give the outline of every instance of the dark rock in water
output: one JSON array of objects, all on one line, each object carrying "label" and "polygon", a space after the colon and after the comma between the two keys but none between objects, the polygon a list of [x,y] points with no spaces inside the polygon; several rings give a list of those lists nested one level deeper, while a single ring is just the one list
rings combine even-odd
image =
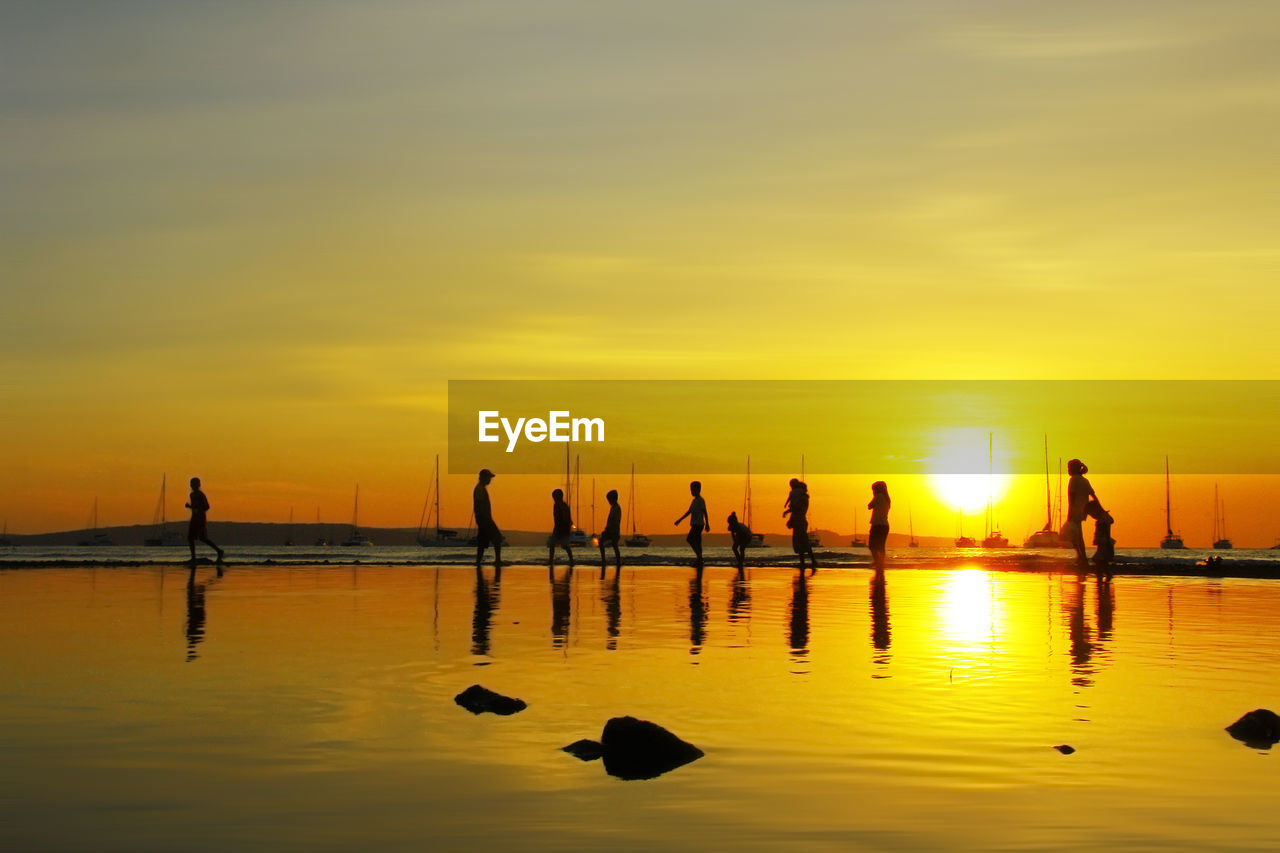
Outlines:
[{"label": "dark rock in water", "polygon": [[510,715],[526,709],[527,705],[522,699],[503,696],[478,685],[472,685],[454,698],[456,703],[474,714],[489,712],[501,715]]},{"label": "dark rock in water", "polygon": [[1225,728],[1232,737],[1253,748],[1268,749],[1280,741],[1280,716],[1268,709],[1257,709],[1247,713],[1234,723]]},{"label": "dark rock in water", "polygon": [[605,772],[622,779],[633,780],[653,778],[702,757],[704,753],[695,746],[682,740],[669,731],[653,723],[628,716],[610,719],[605,726],[601,737]]},{"label": "dark rock in water", "polygon": [[562,748],[562,750],[573,755],[583,761],[592,761],[600,758],[603,753],[603,746],[598,742],[586,739],[582,739]]},{"label": "dark rock in water", "polygon": [[1066,744],[1061,744],[1053,747],[1056,750],[1065,755],[1073,754],[1076,751],[1074,747]]}]

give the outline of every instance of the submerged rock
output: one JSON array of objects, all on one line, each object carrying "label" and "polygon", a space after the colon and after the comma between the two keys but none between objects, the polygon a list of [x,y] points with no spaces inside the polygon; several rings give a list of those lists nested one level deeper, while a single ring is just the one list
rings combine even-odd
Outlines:
[{"label": "submerged rock", "polygon": [[562,750],[584,761],[602,758],[605,770],[610,775],[626,780],[651,779],[704,756],[703,751],[656,724],[628,716],[610,719],[605,725],[600,742],[584,739],[565,746]]},{"label": "submerged rock", "polygon": [[627,716],[610,719],[605,725],[601,740],[605,770],[612,776],[629,780],[653,778],[702,757],[703,751],[654,723]]},{"label": "submerged rock", "polygon": [[477,684],[471,686],[456,696],[454,702],[474,714],[489,712],[501,715],[510,715],[523,710],[527,707],[527,703],[520,699],[501,695]]},{"label": "submerged rock", "polygon": [[590,761],[598,759],[603,755],[603,746],[598,742],[585,739],[576,741],[562,748],[562,750],[578,758],[583,761]]},{"label": "submerged rock", "polygon": [[1066,744],[1061,744],[1053,746],[1053,748],[1063,754],[1068,755],[1072,754],[1076,751],[1074,747]]},{"label": "submerged rock", "polygon": [[1257,709],[1247,713],[1225,729],[1234,738],[1253,748],[1268,749],[1280,741],[1280,716],[1268,709]]}]

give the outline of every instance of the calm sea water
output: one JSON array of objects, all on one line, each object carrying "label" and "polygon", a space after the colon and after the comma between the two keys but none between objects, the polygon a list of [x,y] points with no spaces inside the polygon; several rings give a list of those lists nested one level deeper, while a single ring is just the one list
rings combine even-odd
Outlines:
[{"label": "calm sea water", "polygon": [[[0,570],[0,848],[18,850],[434,849],[854,849],[1273,849],[1280,841],[1275,758],[1232,740],[1222,728],[1253,707],[1280,707],[1280,586],[1274,581],[1120,578],[1108,586],[1064,575],[991,572],[975,565],[889,572],[881,585],[864,569],[830,569],[801,583],[793,571],[665,568],[556,570],[517,566],[481,573],[461,567],[232,567],[225,576],[160,567]],[[625,713],[656,721],[705,750],[705,758],[654,780],[625,782],[557,750]],[[529,709],[513,717],[471,716],[452,697],[473,682],[527,700]]]}]

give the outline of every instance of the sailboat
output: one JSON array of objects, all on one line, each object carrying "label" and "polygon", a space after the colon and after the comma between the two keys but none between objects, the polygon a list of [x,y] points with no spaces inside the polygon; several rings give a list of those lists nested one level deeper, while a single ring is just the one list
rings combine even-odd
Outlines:
[{"label": "sailboat", "polygon": [[1227,537],[1225,519],[1225,503],[1219,501],[1217,484],[1215,483],[1213,548],[1219,550],[1228,550],[1233,549],[1233,542]]},{"label": "sailboat", "polygon": [[1169,462],[1168,456],[1166,454],[1166,521],[1167,533],[1160,543],[1161,549],[1185,549],[1185,545],[1180,535],[1174,535],[1171,524],[1171,496]]},{"label": "sailboat", "polygon": [[[820,538],[814,530],[810,529],[807,534],[810,548],[816,548],[821,546]],[[801,473],[800,480],[805,483],[805,459],[802,453],[801,466]]]},{"label": "sailboat", "polygon": [[993,499],[991,489],[991,482],[993,475],[993,433],[989,433],[989,496],[986,515],[986,528],[982,548],[1009,548],[1009,540],[1002,535],[995,521]]},{"label": "sailboat", "polygon": [[913,523],[911,510],[909,507],[909,540],[908,547],[914,548],[918,548],[919,544],[915,537],[914,538]]},{"label": "sailboat", "polygon": [[296,545],[293,535],[294,529],[294,511],[291,505],[286,540],[284,544],[286,546],[291,547]]},{"label": "sailboat", "polygon": [[[743,523],[750,531],[752,516],[752,498],[750,472],[750,459],[748,455],[746,465],[746,477],[744,501]],[[749,541],[745,547],[765,547],[764,534],[751,532]]]},{"label": "sailboat", "polygon": [[12,542],[8,539],[7,532],[7,520],[4,521],[3,528],[3,532],[0,536],[0,547],[8,547],[12,546]]},{"label": "sailboat", "polygon": [[[435,458],[432,484],[425,500],[416,537],[417,543],[422,547],[446,547],[459,545],[456,530],[443,528],[441,524],[440,495],[440,461],[438,453]],[[430,522],[434,516],[434,525]]]},{"label": "sailboat", "polygon": [[1049,474],[1047,434],[1045,440],[1046,513],[1046,525],[1041,530],[1031,533],[1024,542],[1023,548],[1063,548],[1070,547],[1070,543],[1064,540],[1058,528],[1054,523],[1054,519]]},{"label": "sailboat", "polygon": [[95,497],[91,513],[90,524],[90,538],[81,541],[77,544],[84,547],[103,546],[114,546],[115,544],[105,532],[98,531],[98,499]]},{"label": "sailboat", "polygon": [[162,484],[156,510],[152,521],[157,527],[155,535],[144,539],[144,545],[154,547],[162,546],[167,547],[177,547],[185,544],[180,534],[167,528],[166,507],[166,485],[167,475],[162,475]]},{"label": "sailboat", "polygon": [[957,522],[958,536],[953,540],[956,548],[971,548],[976,546],[976,542],[972,537],[968,537],[963,534],[963,516],[961,512],[957,511]]},{"label": "sailboat", "polygon": [[356,547],[371,546],[374,542],[358,530],[358,509],[359,487],[357,483],[355,494],[355,501],[353,511],[352,534],[340,544],[344,547]]},{"label": "sailboat", "polygon": [[650,545],[651,541],[649,537],[643,534],[637,533],[637,521],[635,509],[635,466],[632,462],[627,512],[631,534],[623,542],[628,547],[646,547]]},{"label": "sailboat", "polygon": [[862,539],[858,532],[859,528],[858,523],[858,512],[856,504],[853,511],[854,527],[855,532],[851,541],[850,546],[854,548],[868,547],[866,541]]}]

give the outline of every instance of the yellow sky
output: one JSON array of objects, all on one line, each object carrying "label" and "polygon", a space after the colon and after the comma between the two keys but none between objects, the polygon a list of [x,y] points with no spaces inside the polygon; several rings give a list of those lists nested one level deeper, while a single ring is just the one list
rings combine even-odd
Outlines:
[{"label": "yellow sky", "polygon": [[[1254,3],[746,3],[724,4],[416,3],[200,5],[67,3],[10,5],[0,14],[1,280],[0,514],[17,533],[81,526],[96,495],[104,524],[148,521],[161,474],[205,477],[233,518],[283,521],[289,511],[346,518],[355,481],[361,482],[370,525],[413,523],[435,452],[444,452],[445,382],[451,378],[1276,378],[1276,95],[1279,10]],[[1234,512],[1257,539],[1273,539],[1272,503]]]}]

